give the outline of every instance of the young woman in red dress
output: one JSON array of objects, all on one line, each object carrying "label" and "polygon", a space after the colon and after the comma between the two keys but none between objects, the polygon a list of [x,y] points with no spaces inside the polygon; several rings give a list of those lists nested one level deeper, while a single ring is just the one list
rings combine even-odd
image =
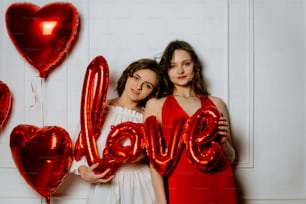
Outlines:
[{"label": "young woman in red dress", "polygon": [[218,138],[216,142],[222,147],[222,156],[217,165],[212,171],[201,171],[195,168],[189,161],[188,157],[184,148],[182,148],[179,158],[173,170],[167,177],[167,185],[164,184],[164,178],[155,168],[151,167],[151,174],[154,190],[159,204],[166,204],[164,203],[177,204],[181,203],[188,204],[209,204],[213,203],[224,204],[237,204],[236,188],[231,164],[235,158],[235,152],[231,144],[231,138],[228,112],[225,104],[220,98],[212,96],[208,94],[202,74],[202,67],[197,55],[191,45],[184,41],[171,41],[164,51],[160,63],[161,68],[165,73],[165,97],[159,99],[153,98],[148,101],[144,115],[145,119],[152,115],[155,116],[161,126],[163,137],[167,140],[175,127],[174,122],[177,118],[182,117],[187,119],[191,117],[202,107],[214,105],[221,114],[218,123]]}]

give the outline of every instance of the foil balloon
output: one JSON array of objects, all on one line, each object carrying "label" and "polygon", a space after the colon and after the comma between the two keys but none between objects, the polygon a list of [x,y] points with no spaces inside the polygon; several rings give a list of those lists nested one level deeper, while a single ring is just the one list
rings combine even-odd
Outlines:
[{"label": "foil balloon", "polygon": [[96,56],[91,62],[88,66],[85,75],[83,85],[81,103],[80,119],[81,125],[81,131],[77,140],[75,147],[75,159],[78,160],[83,156],[86,156],[88,164],[91,165],[95,163],[102,163],[96,143],[97,138],[100,134],[102,126],[104,122],[103,113],[105,107],[109,77],[109,71],[107,62],[104,57],[100,56]]},{"label": "foil balloon", "polygon": [[211,171],[215,167],[216,167],[222,156],[223,155],[221,147],[215,140],[218,135],[218,123],[220,115],[217,109],[213,106],[209,106],[204,108],[199,109],[193,116],[194,117],[189,118],[185,125],[184,130],[184,138],[186,149],[186,153],[192,165],[193,165],[198,169],[202,171]]},{"label": "foil balloon", "polygon": [[105,170],[109,170],[109,172],[102,178],[106,179],[115,174],[115,173],[118,169],[120,166],[120,164],[113,158],[106,154],[104,154],[102,159],[99,161],[99,165],[94,170],[94,172],[98,174],[107,171]]},{"label": "foil balloon", "polygon": [[11,107],[11,102],[12,100],[11,93],[7,85],[1,81],[0,82],[0,128],[2,128],[9,114]]},{"label": "foil balloon", "polygon": [[165,140],[162,135],[159,127],[158,122],[155,116],[150,116],[145,120],[144,125],[144,130],[146,141],[146,149],[149,160],[152,166],[162,175],[166,175],[170,173],[174,169],[183,146],[183,137],[181,137],[181,133],[186,119],[181,118],[177,119],[173,125],[172,133],[169,139]]},{"label": "foil balloon", "polygon": [[77,32],[79,22],[79,18],[77,10],[71,3],[62,3],[58,2],[56,3],[51,3],[40,8],[39,6],[31,3],[15,3],[8,7],[6,14],[6,25],[8,33],[14,45],[19,52],[35,69],[37,69],[41,78],[47,78],[48,74],[63,57],[71,46]]},{"label": "foil balloon", "polygon": [[142,147],[142,137],[143,133],[142,128],[142,123],[135,123],[128,121],[129,122],[124,122],[112,127],[108,135],[104,151],[104,156],[109,155],[117,161],[123,163],[123,162],[128,163],[133,162],[141,156],[143,148]]},{"label": "foil balloon", "polygon": [[110,169],[110,172],[103,178],[107,178],[115,173],[122,163],[132,163],[138,159],[142,154],[143,150],[142,141],[143,131],[143,127],[142,123],[134,123],[127,121],[129,122],[124,122],[114,126],[112,126],[107,138],[105,147],[103,151],[103,156],[99,166],[93,171],[100,173],[100,172],[104,172],[106,169]]},{"label": "foil balloon", "polygon": [[62,128],[55,126],[48,126],[41,128],[30,125],[22,124],[15,127],[11,133],[10,138],[10,148],[13,159],[20,173],[28,184],[37,192],[47,200],[45,201],[49,204],[51,196],[62,182],[65,176],[68,172],[71,166],[73,158],[72,153],[72,142],[68,133]]}]

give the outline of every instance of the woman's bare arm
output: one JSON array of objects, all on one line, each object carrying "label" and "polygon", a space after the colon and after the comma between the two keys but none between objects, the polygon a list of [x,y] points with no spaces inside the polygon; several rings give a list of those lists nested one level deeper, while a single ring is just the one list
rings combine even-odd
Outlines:
[{"label": "woman's bare arm", "polygon": [[[163,176],[158,173],[154,168],[152,165],[150,168],[152,183],[154,190],[155,194],[158,204],[165,204],[167,203],[165,190],[164,185]],[[147,102],[146,107],[144,113],[144,120],[149,117],[151,116],[155,116],[157,120],[161,123],[161,110],[163,102],[163,99],[153,99],[155,98],[151,99]]]},{"label": "woman's bare arm", "polygon": [[229,115],[225,104],[220,98],[212,96],[210,96],[210,98],[214,103],[219,111],[220,111],[222,115],[220,118],[218,123],[219,127],[218,126],[219,130],[218,133],[221,137],[220,141],[219,141],[226,156],[228,160],[232,163],[234,162],[235,158],[235,151],[232,145],[231,131],[230,126]]}]

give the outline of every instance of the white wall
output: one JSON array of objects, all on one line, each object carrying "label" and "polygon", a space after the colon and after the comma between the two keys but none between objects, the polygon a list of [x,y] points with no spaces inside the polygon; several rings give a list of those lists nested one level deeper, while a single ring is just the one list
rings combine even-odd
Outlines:
[{"label": "white wall", "polygon": [[[78,130],[81,91],[84,75],[88,64],[96,55],[103,55],[108,61],[110,69],[109,97],[113,97],[115,83],[122,70],[131,62],[142,57],[158,57],[168,42],[175,39],[181,39],[191,42],[205,64],[204,74],[209,81],[209,87],[212,94],[220,97],[227,103],[230,113],[233,131],[233,138],[238,154],[238,160],[235,170],[241,203],[260,204],[288,203],[297,204],[306,202],[305,172],[306,154],[304,148],[306,133],[305,105],[306,94],[305,52],[306,48],[305,37],[306,24],[305,20],[306,2],[302,0],[170,0],[164,1],[116,0],[69,0],[78,9],[80,17],[80,29],[78,38],[71,52],[67,53],[67,59],[48,75],[47,80],[41,80],[37,72],[19,55],[8,36],[5,23],[5,12],[7,7],[16,1],[6,0],[0,2],[0,79],[8,85],[13,95],[13,106],[10,117],[0,133],[0,203],[44,203],[43,199],[29,187],[20,175],[12,159],[9,146],[10,133],[15,126],[25,123],[40,126],[55,125],[63,127],[69,132],[72,139],[76,138]],[[76,176],[68,175],[52,198],[52,203],[75,204],[84,204],[89,186],[81,182]],[[30,1],[40,6],[56,1],[42,0]]]}]

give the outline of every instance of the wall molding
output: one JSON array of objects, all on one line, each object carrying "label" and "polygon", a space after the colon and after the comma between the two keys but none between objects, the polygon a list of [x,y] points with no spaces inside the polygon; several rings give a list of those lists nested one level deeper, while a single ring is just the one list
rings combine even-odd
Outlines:
[{"label": "wall molding", "polygon": [[[242,85],[247,85],[247,93],[245,93],[247,98],[246,106],[248,111],[247,112],[247,127],[245,127],[247,133],[246,138],[247,142],[242,145],[246,146],[246,152],[242,152],[248,157],[242,161],[238,161],[236,168],[254,168],[254,0],[250,0],[246,1],[242,1],[245,5],[247,15],[246,28],[247,26],[246,41],[246,46],[245,44],[247,55],[246,62],[247,79],[247,83]],[[231,51],[232,46],[234,46],[231,42],[231,32],[233,28],[233,25],[231,25],[231,19],[233,16],[232,10],[234,3],[230,0],[226,0],[227,8],[227,17],[226,21],[227,31],[226,35],[227,41],[227,49],[226,54],[227,60],[227,72],[226,70],[227,77],[225,85],[227,85],[226,90],[226,98],[229,110],[230,110],[230,103],[231,97],[230,88],[231,76],[230,78],[231,60]]]},{"label": "wall molding", "polygon": [[278,203],[282,203],[286,204],[288,203],[292,204],[296,202],[305,201],[306,201],[306,197],[255,197],[244,197],[245,202],[246,201],[255,202],[271,203],[269,202],[273,203],[277,202]]}]

